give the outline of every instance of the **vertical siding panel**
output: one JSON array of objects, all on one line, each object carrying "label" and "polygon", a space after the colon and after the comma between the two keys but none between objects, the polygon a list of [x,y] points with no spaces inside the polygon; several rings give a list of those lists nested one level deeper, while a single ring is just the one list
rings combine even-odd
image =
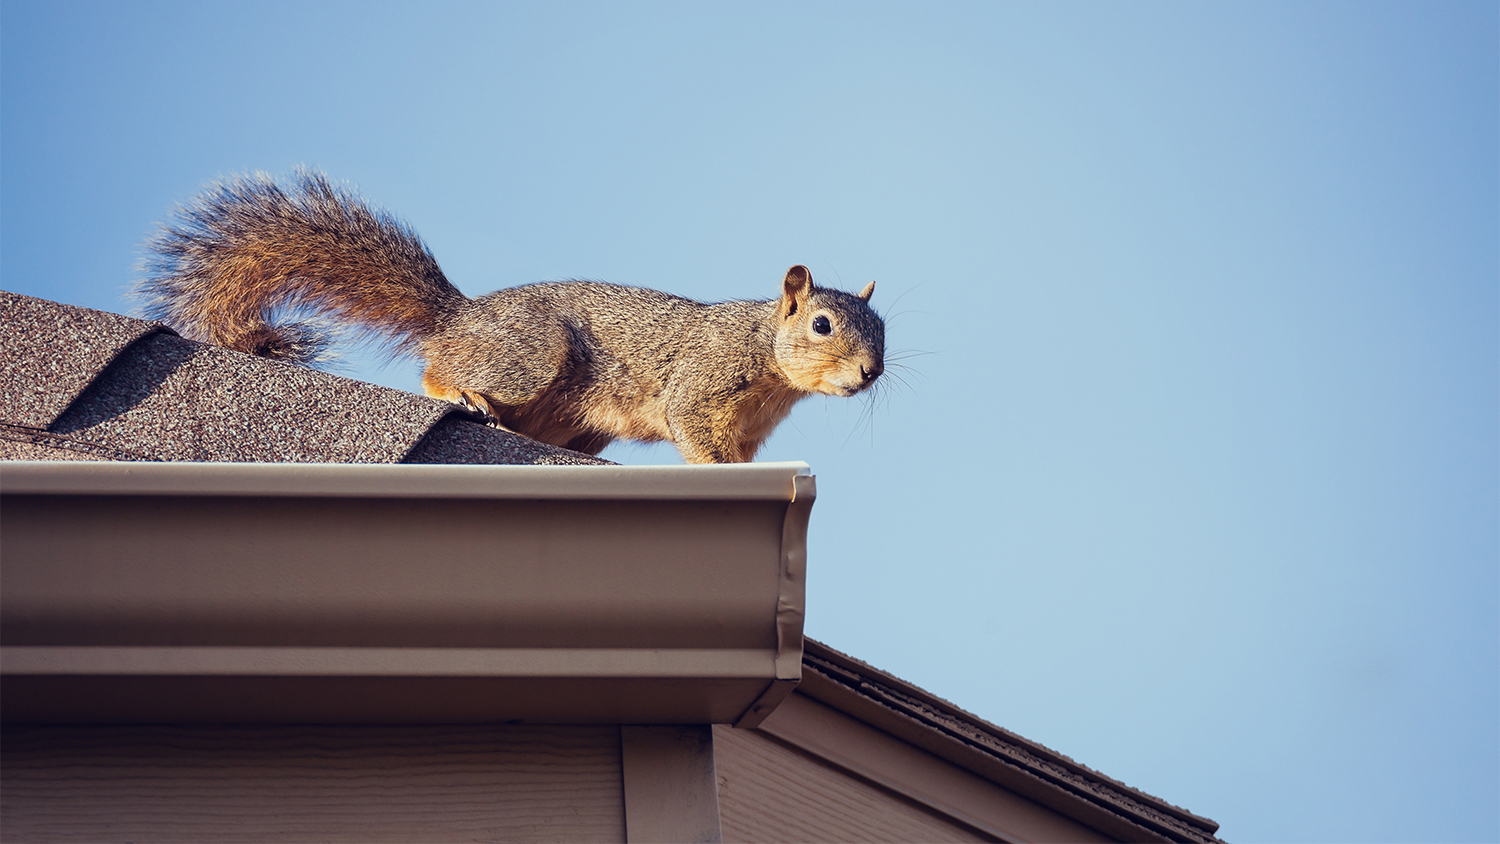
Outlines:
[{"label": "vertical siding panel", "polygon": [[6,728],[0,750],[0,837],[8,841],[269,841],[624,841],[624,820],[618,727],[468,726],[309,726],[281,727],[161,726],[50,727]]},{"label": "vertical siding panel", "polygon": [[714,732],[721,821],[725,842],[967,842],[995,840],[964,825],[953,822],[901,796],[805,755],[758,731],[715,726]]}]

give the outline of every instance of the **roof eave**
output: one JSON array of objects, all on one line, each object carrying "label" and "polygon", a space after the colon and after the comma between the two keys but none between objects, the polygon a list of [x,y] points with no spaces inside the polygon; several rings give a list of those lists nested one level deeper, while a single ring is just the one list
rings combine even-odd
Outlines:
[{"label": "roof eave", "polygon": [[34,722],[338,722],[759,723],[800,679],[806,525],[816,486],[804,463],[645,467],[428,466],[280,464],[19,463],[0,467],[0,617],[3,621],[4,720]]},{"label": "roof eave", "polygon": [[1219,824],[1094,771],[1059,753],[992,724],[916,686],[814,640],[805,640],[804,673],[798,692],[853,717],[1119,840],[1215,842]]}]

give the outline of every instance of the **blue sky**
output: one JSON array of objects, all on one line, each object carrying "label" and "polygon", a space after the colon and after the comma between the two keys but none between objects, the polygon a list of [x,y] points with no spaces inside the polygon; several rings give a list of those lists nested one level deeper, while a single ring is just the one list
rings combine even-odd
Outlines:
[{"label": "blue sky", "polygon": [[[119,312],[151,227],[217,177],[315,165],[416,226],[454,282],[471,295],[544,278],[594,277],[708,299],[772,297],[787,265],[806,262],[820,282],[853,290],[875,278],[892,349],[914,353],[875,400],[806,400],[760,456],[808,461],[820,479],[811,540],[808,633],[1121,780],[1218,820],[1230,841],[1493,841],[1500,838],[1500,165],[1500,16],[1495,3],[931,3],[917,4],[5,3],[0,23],[0,284],[13,291]],[[374,367],[353,359],[350,375],[416,390],[415,366]],[[630,464],[678,460],[670,447],[614,446],[604,456]]]}]

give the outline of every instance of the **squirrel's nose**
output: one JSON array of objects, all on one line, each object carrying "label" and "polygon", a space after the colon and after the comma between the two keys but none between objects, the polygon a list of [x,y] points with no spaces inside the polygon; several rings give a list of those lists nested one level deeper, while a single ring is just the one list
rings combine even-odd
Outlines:
[{"label": "squirrel's nose", "polygon": [[869,368],[861,365],[860,370],[863,383],[868,384],[880,375],[883,371],[883,365],[877,364]]}]

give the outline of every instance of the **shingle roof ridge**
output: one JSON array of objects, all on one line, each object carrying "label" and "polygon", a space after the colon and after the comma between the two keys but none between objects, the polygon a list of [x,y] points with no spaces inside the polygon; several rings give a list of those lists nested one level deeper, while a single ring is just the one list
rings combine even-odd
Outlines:
[{"label": "shingle roof ridge", "polygon": [[155,333],[176,334],[164,324],[78,306],[69,306],[0,289],[0,403],[7,421],[43,430],[59,415],[129,346]]}]

